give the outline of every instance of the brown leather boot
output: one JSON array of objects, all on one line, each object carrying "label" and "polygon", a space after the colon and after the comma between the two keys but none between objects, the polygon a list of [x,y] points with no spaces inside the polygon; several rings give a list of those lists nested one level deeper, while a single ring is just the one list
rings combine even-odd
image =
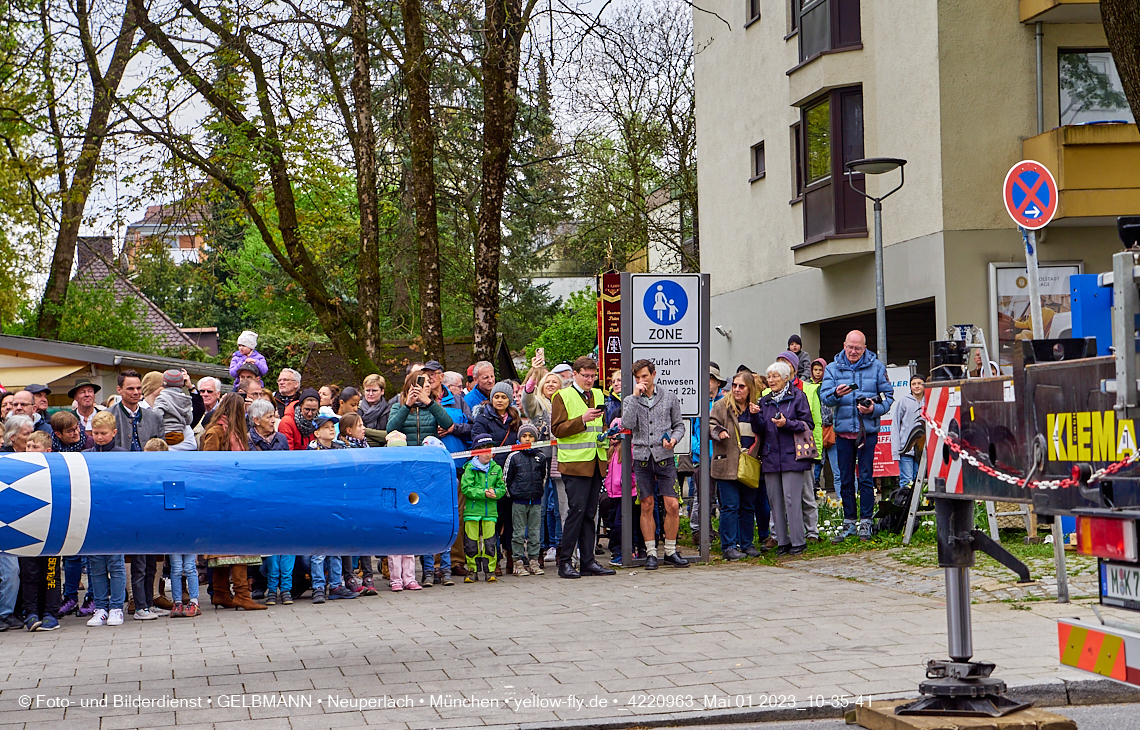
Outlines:
[{"label": "brown leather boot", "polygon": [[222,567],[220,566],[213,569],[212,578],[212,585],[211,602],[215,609],[220,608],[234,608],[233,597],[230,590],[230,576],[231,570],[229,566]]},{"label": "brown leather boot", "polygon": [[234,589],[233,605],[237,608],[248,610],[266,610],[267,607],[253,600],[251,595],[246,565],[235,565],[231,567],[231,573]]}]

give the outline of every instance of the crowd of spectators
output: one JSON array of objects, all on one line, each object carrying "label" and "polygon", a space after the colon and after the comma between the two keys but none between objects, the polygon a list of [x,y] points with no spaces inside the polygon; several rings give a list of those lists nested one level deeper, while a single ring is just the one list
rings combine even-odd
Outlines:
[{"label": "crowd of spectators", "polygon": [[[555,562],[560,578],[614,575],[597,557],[605,554],[598,532],[606,531],[611,565],[620,565],[624,548],[648,568],[689,566],[676,545],[683,513],[696,531],[701,509],[718,511],[721,555],[731,561],[773,550],[795,556],[820,537],[815,499],[825,459],[836,475],[846,521],[836,540],[869,537],[873,497],[870,466],[880,419],[894,399],[883,365],[867,350],[863,333],[852,331],[832,363],[810,359],[797,336],[762,374],[742,366],[729,382],[714,363],[709,372],[711,463],[700,464],[699,423],[691,424],[690,456],[676,453],[687,432],[677,395],[657,385],[655,363],[639,359],[631,368],[631,392],[622,400],[620,371],[602,389],[596,362],[587,355],[548,370],[541,350],[533,357],[525,381],[496,380],[494,365],[480,360],[462,372],[446,371],[439,362],[410,363],[390,400],[384,376],[371,374],[362,383],[303,387],[301,374],[288,367],[278,371],[275,391],[265,386],[271,371],[253,332],[243,332],[230,363],[231,384],[209,376],[192,383],[186,371],[119,372],[114,395],[99,403],[100,385],[80,378],[67,393],[72,405],[49,415],[49,387],[36,384],[2,396],[3,452],[316,451],[350,448],[440,447],[454,454],[462,528],[451,550],[436,555],[344,556],[305,555],[140,555],[19,557],[0,555],[0,629],[53,630],[66,615],[86,616],[88,626],[200,615],[203,585],[214,607],[262,610],[310,592],[312,604],[374,596],[381,577],[393,593],[454,584],[457,575],[467,583],[544,574],[544,565]],[[633,545],[621,546],[621,476],[629,468],[638,505]],[[706,465],[715,486],[708,506],[693,500],[693,487]],[[631,439],[632,464],[622,465],[619,444],[623,435]],[[903,414],[913,422],[921,395],[921,380]],[[88,587],[81,602],[78,589],[85,573]]]}]

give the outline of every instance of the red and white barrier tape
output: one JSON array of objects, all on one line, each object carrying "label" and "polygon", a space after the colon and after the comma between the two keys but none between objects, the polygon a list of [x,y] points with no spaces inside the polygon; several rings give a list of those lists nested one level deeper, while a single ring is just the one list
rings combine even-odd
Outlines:
[{"label": "red and white barrier tape", "polygon": [[[973,453],[974,449],[953,439],[934,421],[922,410],[922,417],[929,428],[936,435],[954,452],[960,455],[965,462],[985,474],[1000,481],[1021,487],[1048,489],[1070,488],[1079,486],[1079,482],[1069,478],[1057,480],[1040,480],[1026,484],[1024,477],[1001,472],[978,459]],[[1094,471],[1088,479],[1090,484],[1112,475],[1140,461],[1140,450],[1123,460],[1113,463]]]},{"label": "red and white barrier tape", "polygon": [[[548,446],[556,446],[558,442],[555,438],[551,440],[535,442],[531,444],[518,444],[507,446],[501,446],[457,452],[452,452],[451,456],[454,458],[469,458],[484,454],[497,454],[525,450],[531,448],[538,448]],[[631,431],[624,429],[617,432],[618,435],[630,435]]]}]

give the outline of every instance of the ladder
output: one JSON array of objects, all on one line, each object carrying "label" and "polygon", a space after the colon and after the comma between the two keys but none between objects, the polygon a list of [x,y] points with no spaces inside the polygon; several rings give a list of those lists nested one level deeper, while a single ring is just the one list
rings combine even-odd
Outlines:
[{"label": "ladder", "polygon": [[916,470],[905,529],[903,539],[903,544],[908,546],[913,535],[917,518],[934,515],[934,510],[918,511],[927,485],[927,459],[926,454],[927,450],[923,448],[921,457]]},{"label": "ladder", "polygon": [[986,501],[986,505],[990,536],[995,542],[1000,542],[999,528],[997,518],[1004,516],[1019,516],[1024,518],[1028,540],[1037,538],[1037,530],[1036,515],[1026,503],[1018,504],[1016,510],[1005,512],[997,512],[995,501]]}]

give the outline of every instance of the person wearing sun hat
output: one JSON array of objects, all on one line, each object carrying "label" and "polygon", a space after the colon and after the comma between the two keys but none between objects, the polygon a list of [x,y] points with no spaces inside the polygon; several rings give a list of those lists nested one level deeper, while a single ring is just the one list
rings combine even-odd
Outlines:
[{"label": "person wearing sun hat", "polygon": [[67,393],[68,397],[74,401],[73,413],[79,420],[85,431],[89,433],[91,429],[91,420],[98,411],[104,408],[96,402],[95,395],[102,387],[86,378],[79,378]]}]

